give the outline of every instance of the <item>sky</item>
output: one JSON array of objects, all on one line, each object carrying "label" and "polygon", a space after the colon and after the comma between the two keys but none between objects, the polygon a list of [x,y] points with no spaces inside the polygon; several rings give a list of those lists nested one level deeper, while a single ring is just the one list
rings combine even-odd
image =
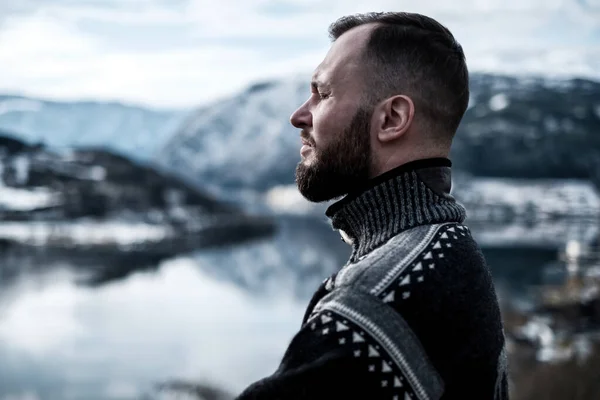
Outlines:
[{"label": "sky", "polygon": [[537,74],[556,77],[585,77],[600,80],[600,0],[368,0],[289,0],[283,1],[259,0],[0,0],[0,92],[63,100],[113,100],[162,108],[182,108],[195,107],[235,93],[255,81],[308,74],[318,65],[330,46],[327,30],[328,25],[340,16],[364,11],[406,11],[423,13],[437,19],[451,30],[464,48],[470,70],[508,74]]}]

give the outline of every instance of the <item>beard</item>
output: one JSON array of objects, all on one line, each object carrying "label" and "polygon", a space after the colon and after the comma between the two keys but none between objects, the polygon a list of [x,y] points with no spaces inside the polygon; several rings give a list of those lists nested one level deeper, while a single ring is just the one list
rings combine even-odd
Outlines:
[{"label": "beard", "polygon": [[300,193],[308,200],[312,202],[325,202],[346,195],[355,188],[364,184],[369,178],[369,172],[372,159],[370,139],[370,121],[371,113],[361,106],[356,112],[349,125],[342,134],[338,134],[336,139],[323,148],[313,147],[314,162],[309,165],[299,162],[296,171],[296,182]]}]

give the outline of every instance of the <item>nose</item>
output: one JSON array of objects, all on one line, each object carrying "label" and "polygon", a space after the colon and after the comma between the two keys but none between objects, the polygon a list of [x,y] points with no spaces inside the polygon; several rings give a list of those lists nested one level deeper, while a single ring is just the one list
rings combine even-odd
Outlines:
[{"label": "nose", "polygon": [[290,119],[290,123],[295,127],[300,129],[304,129],[312,126],[312,115],[308,107],[309,99],[303,104],[291,115]]}]

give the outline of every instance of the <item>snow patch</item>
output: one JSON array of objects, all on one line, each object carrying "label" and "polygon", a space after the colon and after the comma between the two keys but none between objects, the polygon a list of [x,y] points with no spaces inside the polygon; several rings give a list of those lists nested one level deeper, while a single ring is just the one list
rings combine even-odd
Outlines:
[{"label": "snow patch", "polygon": [[508,96],[504,93],[500,93],[491,97],[489,101],[489,106],[492,111],[500,111],[508,107],[510,103]]},{"label": "snow patch", "polygon": [[36,208],[49,207],[61,204],[62,200],[60,194],[41,188],[33,190],[29,190],[13,188],[0,185],[0,209],[20,211],[24,211],[36,209]]},{"label": "snow patch", "polygon": [[114,244],[125,246],[152,241],[157,242],[173,235],[173,230],[167,227],[140,223],[130,223],[113,221],[105,222],[53,222],[12,222],[0,223],[0,238],[12,240],[32,245],[45,246],[54,244],[75,246],[80,245],[91,245]]},{"label": "snow patch", "polygon": [[88,177],[92,180],[97,181],[101,181],[105,179],[107,175],[107,172],[105,168],[101,166],[95,166],[90,169]]},{"label": "snow patch", "polygon": [[21,155],[16,157],[13,161],[13,166],[16,172],[16,182],[21,185],[26,184],[29,176],[29,171],[30,161],[26,156]]}]

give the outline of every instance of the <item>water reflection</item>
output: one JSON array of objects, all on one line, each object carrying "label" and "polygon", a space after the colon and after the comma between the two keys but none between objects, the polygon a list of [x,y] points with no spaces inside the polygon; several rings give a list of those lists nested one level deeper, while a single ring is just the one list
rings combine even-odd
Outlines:
[{"label": "water reflection", "polygon": [[[65,256],[53,258],[51,253],[12,252],[12,265],[26,268],[4,268],[1,284],[9,290],[0,291],[0,400],[9,395],[33,394],[40,399],[132,399],[149,392],[155,384],[171,378],[207,381],[235,392],[275,369],[291,337],[299,326],[308,297],[324,277],[340,266],[348,256],[349,248],[319,218],[283,217],[278,220],[277,235],[271,240],[256,241],[232,247],[216,247],[182,258],[151,264],[149,268],[135,268],[113,264],[112,271],[121,279],[107,280],[93,287],[80,284],[82,275],[97,274],[99,268],[88,264],[68,264]],[[104,277],[110,263],[103,262],[101,270]]]},{"label": "water reflection", "polygon": [[[156,263],[145,269],[114,267],[114,278],[92,286],[81,284],[82,273],[93,268],[69,262],[66,258],[44,260],[42,252],[25,268],[17,269],[23,258],[12,258],[13,269],[0,268],[0,399],[155,399],[153,388],[157,383],[176,378],[209,383],[233,393],[274,370],[290,339],[298,327],[308,298],[322,279],[340,267],[348,257],[349,249],[321,218],[280,216],[277,222],[277,234],[273,238],[225,248],[216,248]],[[593,221],[557,221],[541,225],[513,223],[494,224],[471,221],[474,234],[481,244],[494,276],[502,302],[510,345],[514,387],[521,391],[515,398],[550,398],[538,393],[523,395],[530,382],[548,376],[547,365],[574,369],[572,363],[595,354],[595,331],[598,327],[597,295],[600,266],[598,255],[598,225]],[[568,294],[560,298],[567,301],[556,301],[556,293]],[[553,231],[554,236],[535,234]]]},{"label": "water reflection", "polygon": [[197,260],[179,259],[168,262],[155,274],[137,274],[117,283],[90,290],[58,277],[53,282],[42,287],[30,282],[24,284],[18,296],[3,305],[0,316],[0,397],[34,392],[42,399],[91,399],[136,398],[155,383],[169,377],[181,377],[197,380],[207,380],[232,389],[238,389],[274,369],[284,349],[285,343],[297,327],[304,306],[291,296],[280,294],[275,302],[259,299],[231,284],[210,279],[197,265]]}]

